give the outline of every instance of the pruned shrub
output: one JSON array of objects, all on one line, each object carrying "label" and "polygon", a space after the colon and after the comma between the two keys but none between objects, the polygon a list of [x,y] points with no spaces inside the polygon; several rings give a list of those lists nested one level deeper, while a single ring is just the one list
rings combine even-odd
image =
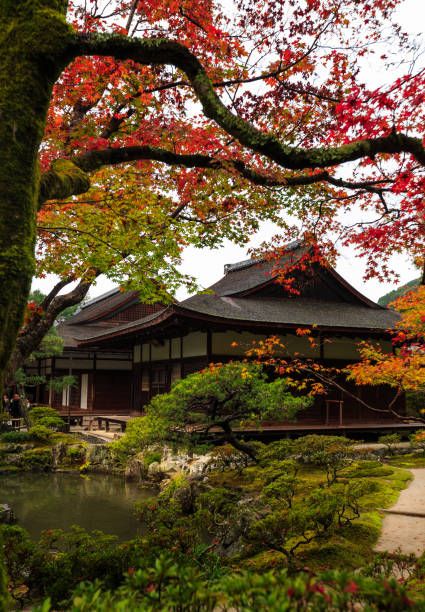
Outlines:
[{"label": "pruned shrub", "polygon": [[281,461],[290,457],[294,454],[296,447],[296,443],[292,440],[285,439],[281,440],[275,441],[261,447],[258,453],[259,464],[266,465],[271,461]]},{"label": "pruned shrub", "polygon": [[222,472],[226,470],[234,469],[240,472],[251,463],[250,457],[247,454],[237,450],[230,444],[219,446],[213,449],[210,454],[211,458],[206,467],[206,471],[213,470],[217,470]]},{"label": "pruned shrub", "polygon": [[57,411],[52,408],[48,407],[32,407],[29,412],[29,419],[32,426],[43,426],[52,430],[57,431],[62,431],[66,427],[66,423],[59,415]]},{"label": "pruned shrub", "polygon": [[23,431],[9,431],[11,432],[6,432],[0,435],[0,441],[6,443],[15,443],[19,444],[24,443],[31,442],[33,439],[30,433]]},{"label": "pruned shrub", "polygon": [[387,454],[392,455],[395,453],[396,446],[401,440],[401,436],[395,432],[391,434],[387,434],[383,435],[378,438],[378,442],[386,447]]},{"label": "pruned shrub", "polygon": [[352,483],[348,485],[336,484],[331,487],[315,489],[312,493],[293,504],[272,503],[269,511],[251,524],[248,531],[247,540],[253,542],[257,542],[260,548],[265,546],[270,549],[282,553],[286,558],[289,565],[293,564],[296,551],[301,547],[308,545],[313,541],[326,540],[336,531],[349,525],[360,516],[360,510],[359,501],[366,491],[361,483]]},{"label": "pruned shrub", "polygon": [[355,453],[353,447],[354,441],[340,436],[331,436],[309,435],[298,439],[295,443],[295,448],[299,455],[301,461],[318,467],[325,470],[328,484],[330,486],[337,480],[338,474],[352,463],[355,459]]},{"label": "pruned shrub", "polygon": [[30,428],[28,433],[33,441],[40,442],[49,442],[51,438],[53,433],[52,429],[49,428],[41,424],[37,424]]}]

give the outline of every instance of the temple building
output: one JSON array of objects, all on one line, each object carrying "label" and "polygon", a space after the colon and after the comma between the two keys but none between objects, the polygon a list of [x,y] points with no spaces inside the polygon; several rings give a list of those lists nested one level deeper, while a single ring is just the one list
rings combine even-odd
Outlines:
[{"label": "temple building", "polygon": [[[223,362],[244,357],[246,351],[258,341],[272,335],[279,335],[288,354],[300,356],[340,368],[359,359],[358,341],[369,339],[379,343],[383,350],[393,351],[388,331],[398,319],[397,313],[374,303],[356,290],[331,267],[315,262],[295,272],[295,293],[289,293],[283,285],[275,282],[279,273],[275,261],[249,260],[225,266],[224,276],[204,293],[167,305],[148,305],[140,303],[136,292],[112,291],[88,303],[75,315],[58,329],[65,342],[64,355],[39,364],[39,371],[49,376],[59,376],[70,373],[77,377],[77,385],[47,398],[53,405],[94,414],[142,414],[145,406],[155,394],[166,392],[173,382],[214,362]],[[355,395],[374,407],[384,407],[394,393],[391,389],[383,387],[358,387],[344,383],[349,394],[330,388],[327,396],[319,396],[313,407],[299,415],[299,421],[320,424],[368,423],[389,419],[388,414],[372,412],[356,400]],[[279,268],[293,264],[301,255],[303,247],[295,243],[288,248],[284,261],[279,261]],[[312,346],[307,337],[297,335],[298,328],[309,328],[315,341]]]},{"label": "temple building", "polygon": [[48,404],[65,411],[85,410],[89,413],[100,413],[129,414],[132,405],[133,387],[133,368],[132,349],[127,347],[123,349],[113,346],[100,349],[81,349],[78,344],[92,335],[119,328],[129,322],[138,320],[164,308],[160,304],[141,304],[137,291],[122,292],[118,287],[84,304],[76,314],[56,328],[64,343],[63,353],[59,356],[37,360],[37,365],[31,364],[26,368],[29,374],[37,374],[49,379],[72,375],[76,383],[57,392],[49,388],[49,384],[39,386],[35,400],[40,403]]}]

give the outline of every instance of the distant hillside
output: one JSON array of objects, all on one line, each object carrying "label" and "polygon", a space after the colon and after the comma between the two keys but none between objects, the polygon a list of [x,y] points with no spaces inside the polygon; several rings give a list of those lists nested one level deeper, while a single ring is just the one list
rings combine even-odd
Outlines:
[{"label": "distant hillside", "polygon": [[386,306],[397,298],[406,293],[414,288],[420,284],[420,278],[409,281],[409,282],[390,292],[379,298],[378,304],[382,306]]}]

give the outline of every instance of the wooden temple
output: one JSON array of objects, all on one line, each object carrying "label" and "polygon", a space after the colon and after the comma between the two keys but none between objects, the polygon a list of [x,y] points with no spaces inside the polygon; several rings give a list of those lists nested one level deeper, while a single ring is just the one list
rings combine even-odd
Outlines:
[{"label": "wooden temple", "polygon": [[[277,280],[276,261],[250,260],[225,266],[224,276],[204,293],[167,305],[146,305],[139,301],[137,292],[112,291],[89,302],[74,316],[58,328],[66,346],[62,356],[38,362],[38,372],[48,377],[73,373],[78,383],[58,395],[41,388],[39,400],[69,411],[84,411],[91,414],[142,414],[144,407],[155,394],[166,392],[175,381],[214,362],[223,362],[244,357],[246,351],[257,341],[272,335],[280,336],[289,355],[299,355],[340,368],[359,359],[357,347],[360,340],[370,339],[378,342],[384,351],[393,351],[388,331],[397,320],[397,313],[374,303],[356,290],[330,266],[312,263],[305,270],[295,272],[296,294],[289,293]],[[345,383],[350,395],[331,388],[327,396],[319,396],[313,407],[299,415],[298,423],[320,427],[369,424],[389,421],[388,415],[371,411],[355,399],[353,395],[376,407],[384,407],[395,392],[386,387],[358,387]],[[284,261],[279,261],[279,267],[293,262],[300,257],[303,247],[298,243],[289,246]],[[310,328],[316,340],[313,347],[306,337],[296,335],[297,328]],[[403,410],[402,399],[397,410]]]}]

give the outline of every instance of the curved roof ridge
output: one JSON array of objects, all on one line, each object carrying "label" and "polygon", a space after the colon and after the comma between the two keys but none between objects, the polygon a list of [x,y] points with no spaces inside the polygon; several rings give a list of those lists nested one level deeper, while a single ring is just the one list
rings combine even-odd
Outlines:
[{"label": "curved roof ridge", "polygon": [[[256,264],[264,263],[267,259],[264,257],[257,258],[251,258],[230,264],[224,264],[224,274],[235,271],[244,269]],[[298,239],[293,241],[289,243],[285,246],[285,250],[289,251],[295,250],[303,245],[303,241]]]},{"label": "curved roof ridge", "polygon": [[82,310],[95,304],[115,294],[120,291],[120,287],[116,287],[104,293],[102,293],[102,294],[82,303],[79,310]]}]

